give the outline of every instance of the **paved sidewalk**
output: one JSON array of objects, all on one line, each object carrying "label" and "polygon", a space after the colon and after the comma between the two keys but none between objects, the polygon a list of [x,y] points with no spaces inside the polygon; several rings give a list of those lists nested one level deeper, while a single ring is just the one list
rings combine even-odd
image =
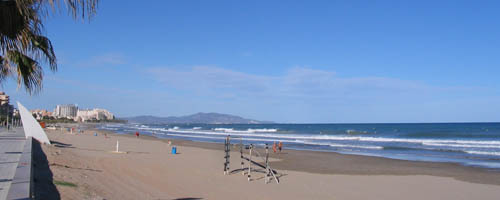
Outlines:
[{"label": "paved sidewalk", "polygon": [[6,199],[15,174],[26,142],[24,131],[20,128],[15,128],[8,131],[2,127],[0,130],[0,200]]}]

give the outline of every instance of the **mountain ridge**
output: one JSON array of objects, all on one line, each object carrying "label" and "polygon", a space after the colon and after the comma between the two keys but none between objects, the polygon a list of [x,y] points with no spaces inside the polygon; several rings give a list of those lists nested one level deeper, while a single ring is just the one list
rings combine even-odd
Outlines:
[{"label": "mountain ridge", "polygon": [[217,113],[213,112],[207,113],[199,112],[191,115],[181,116],[175,116],[161,117],[150,115],[143,115],[131,117],[127,117],[121,118],[130,122],[137,123],[143,123],[158,124],[162,123],[169,124],[193,124],[197,123],[202,124],[264,124],[275,123],[270,121],[263,121],[248,119],[238,116],[234,115]]}]

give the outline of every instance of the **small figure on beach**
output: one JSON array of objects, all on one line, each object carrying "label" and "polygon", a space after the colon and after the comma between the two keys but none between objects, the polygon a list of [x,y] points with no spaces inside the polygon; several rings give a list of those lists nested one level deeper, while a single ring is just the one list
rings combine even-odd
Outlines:
[{"label": "small figure on beach", "polygon": [[108,138],[107,133],[104,133],[104,137],[107,139]]},{"label": "small figure on beach", "polygon": [[97,136],[97,132],[94,132],[94,136]]},{"label": "small figure on beach", "polygon": [[139,136],[139,132],[136,132],[135,135],[137,139]]},{"label": "small figure on beach", "polygon": [[273,147],[272,145],[273,151],[274,153],[278,153],[277,152],[276,142],[273,142]]},{"label": "small figure on beach", "polygon": [[279,153],[281,153],[283,145],[281,141],[280,140],[278,145]]},{"label": "small figure on beach", "polygon": [[172,143],[169,139],[168,144],[170,147]]}]

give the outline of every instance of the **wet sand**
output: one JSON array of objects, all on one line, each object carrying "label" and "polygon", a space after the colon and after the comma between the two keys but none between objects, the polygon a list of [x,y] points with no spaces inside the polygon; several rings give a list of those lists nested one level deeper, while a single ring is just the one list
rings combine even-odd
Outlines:
[{"label": "wet sand", "polygon": [[[119,135],[108,132],[108,139],[103,136],[104,131],[97,131],[99,136],[92,136],[93,131],[87,131],[83,134],[69,134],[64,131],[46,131],[55,145],[42,147],[47,157],[54,180],[75,183],[76,187],[55,184],[62,199],[180,199],[184,198],[199,199],[381,199],[497,199],[500,195],[500,173],[479,168],[467,167],[456,164],[405,161],[382,158],[340,154],[327,152],[298,151],[286,150],[280,155],[272,154],[271,166],[279,171],[280,185],[273,182],[265,185],[264,174],[254,172],[250,182],[241,173],[223,174],[223,144],[204,143],[185,141],[172,141],[178,148],[179,154],[171,155],[167,141],[145,136]],[[231,169],[241,168],[240,162],[239,147],[233,145],[231,153]],[[127,154],[114,153],[116,140],[120,141],[120,150]]]}]

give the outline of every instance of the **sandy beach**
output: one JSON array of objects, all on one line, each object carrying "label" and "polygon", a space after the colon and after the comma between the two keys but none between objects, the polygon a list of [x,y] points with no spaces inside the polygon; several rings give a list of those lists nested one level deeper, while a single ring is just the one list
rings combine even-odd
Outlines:
[{"label": "sandy beach", "polygon": [[[252,180],[248,182],[246,177],[240,173],[223,175],[223,144],[202,143],[187,141],[173,141],[173,145],[177,146],[178,154],[172,155],[166,140],[162,140],[146,136],[121,135],[103,131],[87,130],[82,134],[70,134],[66,131],[56,130],[47,130],[48,137],[54,142],[52,146],[42,145],[57,190],[36,196],[40,199],[58,197],[65,199],[497,199],[500,195],[500,172],[448,163],[435,163],[394,160],[390,159],[323,152],[285,150],[281,155],[272,154],[271,166],[280,173],[280,184],[273,182],[266,184],[263,173],[252,173]],[[239,147],[233,146],[231,152],[231,170],[240,168]],[[118,140],[120,144],[120,150],[128,153],[112,153]],[[94,131],[99,136],[93,136]]]}]

